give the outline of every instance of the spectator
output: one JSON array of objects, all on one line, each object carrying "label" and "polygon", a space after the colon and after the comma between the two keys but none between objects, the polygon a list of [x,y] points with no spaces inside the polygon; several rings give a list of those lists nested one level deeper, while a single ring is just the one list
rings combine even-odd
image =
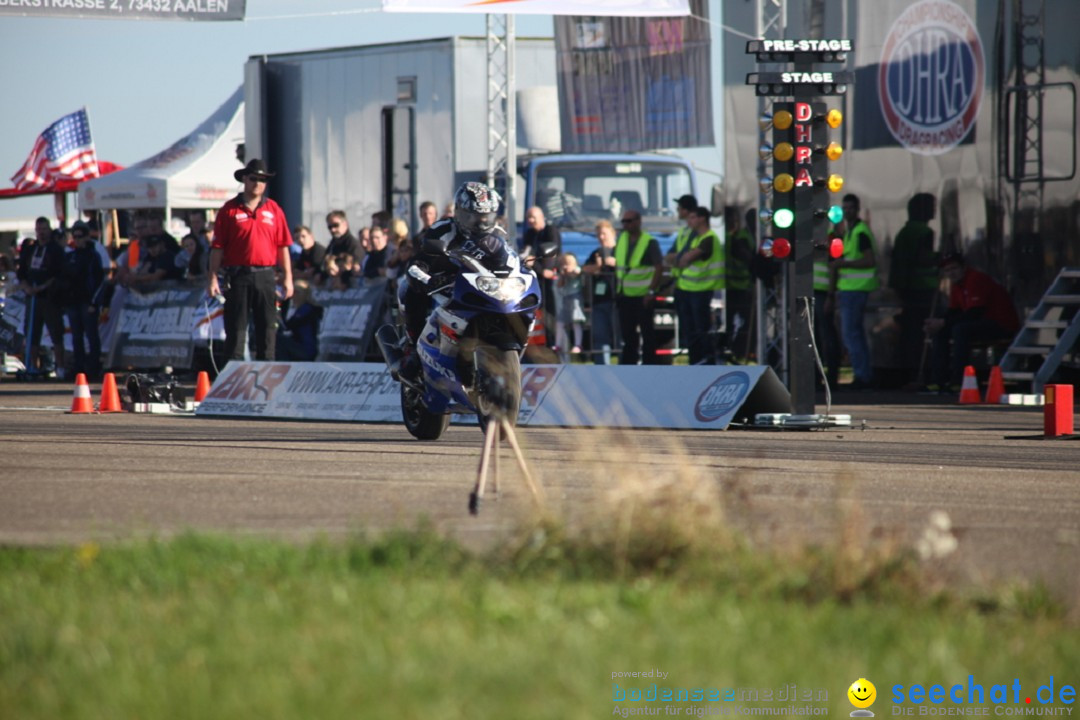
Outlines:
[{"label": "spectator", "polygon": [[674,255],[672,269],[676,275],[675,301],[680,331],[680,345],[688,349],[690,365],[715,364],[710,341],[712,325],[711,302],[715,291],[723,288],[724,259],[723,250],[718,238],[710,226],[708,209],[697,207],[687,213],[691,236]]},{"label": "spectator", "polygon": [[931,318],[926,321],[926,331],[935,335],[933,346],[933,382],[929,389],[958,391],[972,345],[976,343],[991,343],[1011,339],[1020,328],[1020,321],[1012,300],[1005,288],[984,273],[967,266],[959,253],[949,253],[941,258],[941,271],[950,282],[949,305],[944,318]]},{"label": "spectator", "polygon": [[293,276],[294,284],[298,290],[302,282],[307,286],[313,281],[324,264],[326,256],[326,249],[315,241],[314,236],[309,227],[300,224],[293,229],[294,240],[301,249],[293,264]]},{"label": "spectator", "polygon": [[176,254],[170,251],[165,240],[159,236],[151,236],[144,240],[145,252],[135,273],[129,277],[129,287],[152,290],[157,283],[168,280],[177,280],[183,278],[183,269],[177,266]]},{"label": "spectator", "polygon": [[87,224],[77,220],[70,231],[76,247],[65,255],[63,272],[65,290],[63,302],[72,334],[73,356],[73,373],[86,373],[91,382],[96,381],[101,374],[101,346],[98,324],[98,311],[101,302],[100,293],[104,286],[104,273]]},{"label": "spectator", "polygon": [[616,301],[623,344],[620,365],[636,365],[640,358],[644,364],[657,364],[657,345],[655,333],[653,303],[657,288],[662,278],[663,260],[658,242],[648,233],[642,230],[641,213],[635,210],[626,209],[622,212],[621,219],[623,230],[617,238],[615,251],[617,284]]},{"label": "spectator", "polygon": [[616,265],[615,256],[616,236],[612,224],[606,220],[600,220],[595,227],[599,247],[590,254],[583,269],[584,273],[592,276],[591,313],[591,340],[594,364],[611,365],[611,348],[616,345],[615,300],[615,288],[616,284],[615,269]]},{"label": "spectator", "polygon": [[371,214],[371,227],[380,227],[385,230],[389,229],[392,218],[392,214],[387,210],[381,210]]},{"label": "spectator", "polygon": [[698,205],[695,197],[688,194],[680,197],[677,201],[676,211],[681,225],[677,233],[672,247],[665,258],[665,262],[671,269],[672,277],[677,280],[679,272],[675,265],[675,255],[682,250],[693,234],[689,218],[690,214]]},{"label": "spectator", "polygon": [[151,237],[155,237],[161,239],[165,244],[165,248],[170,254],[174,255],[180,250],[180,245],[178,241],[175,237],[168,233],[164,226],[164,215],[159,211],[152,211],[147,218],[147,231]]},{"label": "spectator", "polygon": [[337,257],[340,261],[342,255],[350,255],[356,260],[360,260],[363,255],[363,251],[357,238],[350,232],[348,220],[343,210],[333,210],[327,216],[326,221],[331,238],[326,249],[326,255]]},{"label": "spectator", "polygon": [[900,327],[900,347],[902,366],[909,382],[917,380],[923,355],[925,322],[931,314],[931,307],[938,290],[939,272],[938,261],[934,249],[935,236],[928,224],[935,214],[936,198],[928,193],[918,193],[908,201],[908,221],[898,233],[894,241],[888,284],[900,296],[901,312],[897,319]]},{"label": "spectator", "polygon": [[212,227],[207,224],[206,215],[206,210],[193,210],[188,213],[187,220],[190,232],[197,239],[198,243],[202,246],[208,257],[212,240]]},{"label": "spectator", "polygon": [[557,259],[561,253],[561,234],[557,227],[548,224],[541,208],[536,205],[527,209],[525,217],[527,228],[521,243],[521,254],[524,258],[535,257],[540,258],[544,247],[554,244],[555,252],[552,256],[538,260],[534,264],[541,286],[543,305],[544,324],[547,331],[547,346],[554,344],[553,327],[549,319],[555,317],[554,294],[554,284]]},{"label": "spectator", "polygon": [[365,257],[361,267],[361,273],[366,283],[386,276],[386,266],[388,251],[387,231],[382,226],[374,225],[370,231],[370,238]]},{"label": "spectator", "polygon": [[843,255],[830,263],[836,276],[835,289],[838,293],[841,327],[841,336],[853,368],[854,378],[850,386],[851,390],[868,389],[872,387],[872,362],[864,325],[865,310],[870,293],[879,288],[879,282],[876,275],[876,259],[873,235],[865,222],[860,219],[860,200],[855,194],[846,194],[842,203],[846,230],[843,242]]},{"label": "spectator", "polygon": [[27,299],[24,333],[28,350],[23,361],[30,373],[43,372],[46,368],[40,356],[40,346],[42,327],[47,327],[53,344],[55,363],[58,376],[62,378],[65,366],[62,275],[64,264],[63,232],[53,231],[48,218],[38,217],[35,224],[35,241],[24,242],[20,250],[17,275]]},{"label": "spectator", "polygon": [[455,203],[452,201],[447,203],[444,207],[442,215],[441,214],[440,219],[453,219],[455,212]]},{"label": "spectator", "polygon": [[418,244],[421,236],[438,218],[438,210],[436,204],[430,201],[423,201],[419,208],[419,217],[421,225],[420,229],[413,237],[413,242]]},{"label": "spectator", "polygon": [[580,355],[585,317],[583,303],[583,287],[582,272],[576,256],[572,253],[565,253],[558,258],[559,264],[558,273],[555,283],[555,292],[557,301],[556,330],[556,346],[560,359],[565,363],[570,361],[572,355]]},{"label": "spectator", "polygon": [[[244,183],[244,191],[223,205],[217,216],[210,261],[208,292],[212,297],[221,294],[217,273],[223,268],[229,281],[225,297],[225,356],[229,359],[243,359],[250,313],[253,321],[255,336],[255,360],[275,360],[276,326],[276,292],[274,267],[280,264],[283,271],[281,299],[288,300],[293,293],[289,246],[292,242],[284,212],[273,200],[266,197],[267,180],[273,176],[261,159],[252,159],[246,166],[233,174],[236,180]],[[251,213],[259,212],[259,222],[250,222]]]},{"label": "spectator", "polygon": [[175,264],[181,272],[184,279],[197,279],[204,282],[208,267],[209,251],[205,250],[195,235],[189,233],[182,238],[180,252],[175,255]]}]

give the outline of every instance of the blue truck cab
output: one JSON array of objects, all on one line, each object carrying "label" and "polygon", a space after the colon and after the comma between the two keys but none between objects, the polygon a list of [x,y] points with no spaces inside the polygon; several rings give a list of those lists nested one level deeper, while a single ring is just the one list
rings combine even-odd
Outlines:
[{"label": "blue truck cab", "polygon": [[[561,154],[526,156],[520,164],[520,174],[525,178],[524,208],[538,206],[543,210],[548,223],[560,228],[563,252],[573,252],[582,263],[598,245],[595,232],[596,221],[607,219],[619,233],[621,214],[625,209],[635,209],[643,215],[643,229],[658,239],[663,254],[668,251],[680,225],[676,209],[677,199],[686,193],[697,196],[694,171],[689,162],[676,156],[659,154],[597,154]],[[520,226],[518,237],[523,237],[525,226]]]}]

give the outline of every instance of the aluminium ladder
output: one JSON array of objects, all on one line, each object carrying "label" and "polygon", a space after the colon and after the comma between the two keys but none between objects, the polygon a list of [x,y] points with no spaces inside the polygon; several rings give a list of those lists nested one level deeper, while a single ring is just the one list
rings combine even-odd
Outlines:
[{"label": "aluminium ladder", "polygon": [[1080,359],[1080,348],[1076,347],[1080,334],[1080,268],[1072,267],[1062,269],[1029,316],[1001,359],[1000,364],[1003,380],[1014,382],[1031,382],[1032,393],[1039,394],[1063,363],[1074,364]]}]

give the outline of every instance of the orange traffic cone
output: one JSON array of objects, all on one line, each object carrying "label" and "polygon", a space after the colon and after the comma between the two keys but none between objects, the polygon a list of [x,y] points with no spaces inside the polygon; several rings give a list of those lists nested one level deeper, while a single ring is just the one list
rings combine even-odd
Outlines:
[{"label": "orange traffic cone", "polygon": [[79,373],[76,377],[76,382],[70,414],[85,414],[94,412],[90,391],[85,374]]},{"label": "orange traffic cone", "polygon": [[197,380],[194,398],[195,402],[202,402],[210,390],[210,382],[208,374],[206,371],[200,371]]},{"label": "orange traffic cone", "polygon": [[98,413],[106,413],[123,412],[116,383],[115,376],[113,373],[105,373],[101,390],[101,396],[98,408]]},{"label": "orange traffic cone", "polygon": [[981,404],[981,400],[978,388],[978,384],[974,368],[973,366],[969,365],[965,369],[959,399],[959,404]]},{"label": "orange traffic cone", "polygon": [[993,366],[991,370],[987,388],[984,399],[984,403],[989,404],[999,404],[1001,397],[1004,393],[1004,387],[1002,374],[1000,366]]}]

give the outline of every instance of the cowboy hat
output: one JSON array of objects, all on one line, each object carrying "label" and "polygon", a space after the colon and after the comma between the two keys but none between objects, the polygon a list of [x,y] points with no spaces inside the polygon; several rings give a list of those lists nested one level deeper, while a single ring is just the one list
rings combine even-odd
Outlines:
[{"label": "cowboy hat", "polygon": [[238,182],[242,182],[247,175],[253,175],[264,178],[274,177],[275,173],[269,171],[266,167],[265,163],[260,159],[253,159],[243,168],[239,169],[234,172],[234,177]]}]

